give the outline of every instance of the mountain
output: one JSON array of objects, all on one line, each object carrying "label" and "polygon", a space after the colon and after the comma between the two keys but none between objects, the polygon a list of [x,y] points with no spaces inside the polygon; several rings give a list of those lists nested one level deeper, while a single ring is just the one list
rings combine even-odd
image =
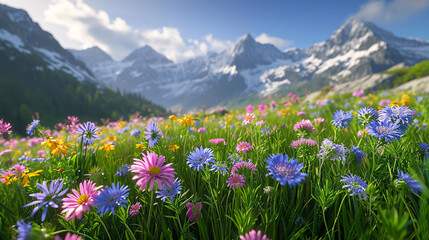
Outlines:
[{"label": "mountain", "polygon": [[[141,98],[141,94],[123,95],[105,86],[95,83],[93,74],[84,63],[78,60],[68,51],[62,48],[60,44],[48,33],[42,30],[37,23],[33,22],[25,11],[8,7],[0,4],[0,118],[6,119],[14,125],[14,132],[25,134],[25,128],[34,113],[38,112],[42,121],[42,125],[51,126],[62,121],[69,115],[78,115],[82,121],[96,121],[102,118],[118,119],[122,116],[139,112],[144,115],[161,114],[165,113],[165,109]],[[85,56],[93,61],[114,61],[108,56],[94,48],[89,56]]]}]

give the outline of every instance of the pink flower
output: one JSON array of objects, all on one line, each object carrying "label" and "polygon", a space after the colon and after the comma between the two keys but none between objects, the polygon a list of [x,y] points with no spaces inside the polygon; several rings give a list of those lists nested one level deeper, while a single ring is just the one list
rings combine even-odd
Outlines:
[{"label": "pink flower", "polygon": [[[19,175],[21,173],[25,171],[26,167],[22,165],[18,164],[17,164],[13,166],[8,169],[12,171],[16,174],[14,175]],[[14,170],[16,171],[13,171]]]},{"label": "pink flower", "polygon": [[140,209],[142,205],[141,206],[140,202],[136,202],[135,204],[130,207],[130,210],[129,215],[134,216],[138,214]]},{"label": "pink flower", "polygon": [[365,131],[363,130],[359,130],[357,134],[358,137],[360,137],[364,135]]},{"label": "pink flower", "polygon": [[201,216],[201,212],[202,204],[201,202],[197,202],[195,205],[190,202],[188,202],[186,206],[187,208],[187,215],[189,219],[190,217],[190,221],[196,222]]},{"label": "pink flower", "polygon": [[384,99],[380,101],[379,104],[381,106],[386,106],[390,105],[391,101],[387,99]]},{"label": "pink flower", "polygon": [[8,153],[13,152],[13,151],[9,149],[5,149],[7,150],[4,150],[0,152],[0,156],[1,156]]},{"label": "pink flower", "polygon": [[45,152],[43,150],[39,150],[38,152],[37,150],[37,154],[39,158],[41,157],[45,157]]},{"label": "pink flower", "polygon": [[317,144],[317,142],[311,139],[299,139],[301,140],[293,141],[290,146],[293,148],[297,148],[301,146],[316,146]]},{"label": "pink flower", "polygon": [[90,211],[90,206],[94,205],[94,197],[99,194],[98,190],[102,187],[101,186],[97,187],[95,183],[90,180],[85,180],[84,182],[79,184],[79,188],[80,194],[76,189],[72,189],[73,194],[67,194],[68,198],[62,198],[63,204],[62,206],[63,210],[60,214],[66,213],[65,219],[68,221],[75,218],[82,219],[83,212]]},{"label": "pink flower", "polygon": [[297,113],[297,116],[306,115],[306,112],[303,112],[301,111]]},{"label": "pink flower", "polygon": [[134,159],[134,163],[131,167],[131,171],[138,174],[131,179],[137,180],[136,186],[140,186],[140,190],[144,191],[150,182],[149,190],[155,190],[155,182],[156,180],[159,186],[162,183],[169,187],[171,187],[174,181],[174,174],[176,174],[175,170],[171,167],[172,163],[167,164],[163,166],[165,159],[165,157],[161,155],[159,156],[154,152],[147,152],[147,154],[142,153],[143,161],[139,159]]},{"label": "pink flower", "polygon": [[365,92],[364,94],[364,90],[360,90],[353,92],[352,96],[357,97],[364,96]]},{"label": "pink flower", "polygon": [[[71,234],[69,231],[66,235],[67,236],[63,239],[66,240],[82,240],[82,237],[79,236],[75,234]],[[62,240],[62,238],[58,235],[56,235],[54,239],[55,240]]]},{"label": "pink flower", "polygon": [[0,135],[4,134],[5,133],[10,134],[13,132],[10,130],[12,126],[11,125],[10,123],[6,123],[2,118],[0,121]]},{"label": "pink flower", "polygon": [[238,174],[232,173],[227,181],[227,185],[228,187],[232,187],[237,188],[239,186],[245,186],[245,180],[243,176]]},{"label": "pink flower", "polygon": [[240,236],[240,240],[270,240],[266,235],[262,235],[262,232],[260,230],[256,232],[255,230],[251,230],[250,232],[245,234],[244,236],[242,235]]},{"label": "pink flower", "polygon": [[237,144],[236,148],[237,152],[247,153],[245,152],[252,150],[253,148],[249,143],[245,142],[239,142],[241,143]]},{"label": "pink flower", "polygon": [[241,170],[245,168],[246,168],[252,171],[253,172],[257,172],[256,167],[253,163],[244,161],[243,162],[237,163],[232,167],[231,172],[232,174],[237,173]]},{"label": "pink flower", "polygon": [[243,122],[244,125],[247,125],[255,119],[255,115],[251,113],[247,113],[245,116],[245,118]]},{"label": "pink flower", "polygon": [[314,119],[314,121],[316,124],[320,124],[325,122],[325,119],[323,118],[319,118],[321,117]]},{"label": "pink flower", "polygon": [[218,145],[219,144],[223,142],[224,144],[225,145],[226,145],[225,140],[226,139],[220,138],[216,138],[214,139],[210,139],[209,141],[210,143]]},{"label": "pink flower", "polygon": [[197,132],[200,133],[205,133],[206,132],[206,128],[204,127],[200,128],[199,128]]},{"label": "pink flower", "polygon": [[256,108],[251,105],[248,105],[246,108],[246,113],[248,113],[254,110]]},{"label": "pink flower", "polygon": [[38,143],[43,141],[43,138],[33,138],[28,140],[28,144],[30,148],[38,144]]},{"label": "pink flower", "polygon": [[266,104],[262,104],[258,106],[258,110],[261,112],[265,112],[266,108],[267,110],[267,105]]},{"label": "pink flower", "polygon": [[300,122],[296,123],[293,128],[295,132],[296,131],[303,131],[307,132],[307,131],[311,132],[315,130],[315,129],[312,124],[310,120],[305,120],[305,119]]},{"label": "pink flower", "polygon": [[270,108],[273,110],[275,110],[277,106],[278,105],[274,102],[276,101],[272,101],[270,104]]},{"label": "pink flower", "polygon": [[257,122],[256,121],[255,125],[258,126],[263,124],[265,122],[262,120]]},{"label": "pink flower", "polygon": [[292,93],[289,93],[287,96],[287,98],[290,98],[292,95]]}]

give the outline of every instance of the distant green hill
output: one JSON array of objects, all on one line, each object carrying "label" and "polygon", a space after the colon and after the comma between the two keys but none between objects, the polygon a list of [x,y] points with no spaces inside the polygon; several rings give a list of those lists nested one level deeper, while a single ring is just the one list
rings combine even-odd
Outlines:
[{"label": "distant green hill", "polygon": [[36,55],[22,53],[0,41],[0,119],[3,118],[8,122],[12,123],[14,132],[25,134],[25,126],[31,122],[33,115],[38,112],[43,125],[50,126],[62,121],[69,115],[76,115],[83,121],[96,121],[102,118],[118,119],[122,116],[127,116],[136,112],[146,116],[151,115],[159,115],[165,113],[165,109],[137,95],[123,95],[111,89],[98,86],[91,82],[79,82],[72,76],[62,71],[50,70],[46,62]]},{"label": "distant green hill", "polygon": [[398,86],[411,80],[412,80],[424,77],[429,75],[429,61],[422,61],[409,68],[403,68],[397,69],[390,71],[386,71],[386,73],[392,74],[396,75],[396,77],[393,81],[393,83],[394,87]]}]

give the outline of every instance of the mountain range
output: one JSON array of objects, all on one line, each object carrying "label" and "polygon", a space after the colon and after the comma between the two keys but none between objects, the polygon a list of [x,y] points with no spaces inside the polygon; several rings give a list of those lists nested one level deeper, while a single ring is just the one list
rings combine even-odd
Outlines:
[{"label": "mountain range", "polygon": [[315,44],[305,49],[294,48],[281,51],[273,45],[259,43],[249,34],[244,35],[230,49],[217,53],[211,53],[182,62],[175,63],[149,46],[144,46],[133,51],[121,61],[116,61],[105,52],[97,47],[81,50],[64,50],[50,34],[42,30],[37,23],[34,23],[24,11],[0,5],[0,37],[9,47],[13,47],[23,54],[36,55],[46,62],[49,69],[62,71],[71,75],[80,81],[88,80],[102,86],[107,86],[113,89],[142,96],[167,108],[185,107],[185,109],[198,108],[202,105],[213,106],[223,102],[253,94],[270,94],[307,82],[309,86],[316,90],[332,82],[343,82],[354,81],[371,74],[381,72],[399,63],[410,65],[429,59],[429,41],[398,37],[370,22],[350,18],[332,34],[326,41]]}]

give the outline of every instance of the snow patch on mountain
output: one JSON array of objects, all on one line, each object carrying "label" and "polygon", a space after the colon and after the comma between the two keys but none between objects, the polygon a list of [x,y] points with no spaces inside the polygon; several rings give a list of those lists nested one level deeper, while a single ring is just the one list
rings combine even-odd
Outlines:
[{"label": "snow patch on mountain", "polygon": [[16,35],[12,34],[9,32],[3,29],[0,29],[0,39],[1,39],[8,42],[10,45],[19,51],[27,54],[31,54],[31,50],[30,52],[29,50],[24,48],[25,45],[20,38]]}]

